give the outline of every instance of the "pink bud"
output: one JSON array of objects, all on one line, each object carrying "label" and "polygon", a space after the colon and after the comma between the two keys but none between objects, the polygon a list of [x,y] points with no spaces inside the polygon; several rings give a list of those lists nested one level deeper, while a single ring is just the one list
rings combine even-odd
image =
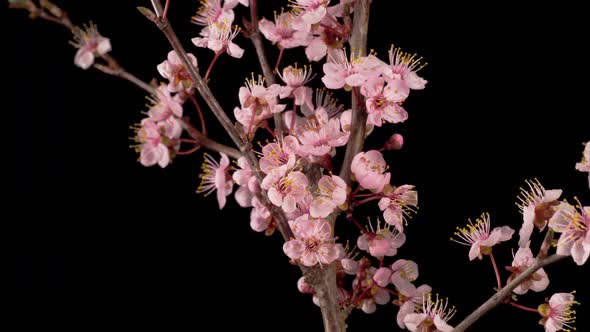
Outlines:
[{"label": "pink bud", "polygon": [[384,145],[384,149],[389,150],[399,150],[403,147],[404,140],[403,136],[397,133],[392,135]]},{"label": "pink bud", "polygon": [[304,277],[300,277],[298,281],[297,282],[297,287],[300,292],[306,294],[311,294],[315,293],[314,289],[307,283],[306,282]]}]

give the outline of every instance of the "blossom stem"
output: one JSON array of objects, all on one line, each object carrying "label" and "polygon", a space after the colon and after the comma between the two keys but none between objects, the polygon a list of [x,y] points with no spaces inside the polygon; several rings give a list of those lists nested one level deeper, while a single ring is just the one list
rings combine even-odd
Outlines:
[{"label": "blossom stem", "polygon": [[199,150],[202,147],[199,145],[197,145],[195,146],[189,150],[185,151],[179,151],[175,154],[180,155],[189,155]]},{"label": "blossom stem", "polygon": [[106,74],[124,79],[132,83],[141,88],[150,94],[155,95],[157,90],[154,87],[138,78],[132,74],[128,72],[123,68],[119,66],[119,67],[115,69],[110,66],[106,66],[101,64],[95,63],[93,67],[102,72]]},{"label": "blossom stem", "polygon": [[205,136],[201,133],[190,123],[188,118],[185,118],[184,122],[186,129],[191,137],[197,142],[206,148],[213,151],[222,152],[226,154],[230,157],[234,159],[239,159],[242,155],[239,150],[233,148],[219,143]]},{"label": "blossom stem", "polygon": [[364,297],[371,289],[371,287],[368,287],[357,297],[353,303],[353,306],[356,306]]},{"label": "blossom stem", "polygon": [[452,332],[463,332],[484,315],[504,301],[518,285],[531,276],[535,272],[544,267],[559,261],[567,257],[561,255],[555,254],[542,259],[538,259],[537,262],[529,267],[515,278],[509,283],[468,316],[458,325],[454,328]]},{"label": "blossom stem", "polygon": [[520,309],[525,311],[539,313],[538,309],[536,309],[524,306],[516,303],[512,301],[508,302],[507,303],[512,306]]},{"label": "blossom stem", "polygon": [[275,72],[278,71],[278,68],[280,64],[284,53],[284,49],[283,47],[279,47],[280,51],[279,50],[279,55],[275,66],[274,69]]},{"label": "blossom stem", "polygon": [[195,106],[200,120],[201,126],[201,131],[204,136],[207,136],[207,131],[204,116],[200,106],[194,95],[191,94],[189,97]]},{"label": "blossom stem", "polygon": [[167,13],[169,8],[170,2],[170,0],[166,0],[165,6],[164,9],[162,16],[163,20],[164,19],[167,17]]},{"label": "blossom stem", "polygon": [[502,287],[502,285],[501,278],[499,272],[493,253],[490,252],[489,256],[495,273],[497,284],[498,289],[499,291]]},{"label": "blossom stem", "polygon": [[364,199],[357,202],[355,203],[359,205],[364,204],[371,201],[380,199],[383,197],[379,195],[377,196],[375,196]]},{"label": "blossom stem", "polygon": [[[269,86],[276,83],[275,77],[267,58],[258,25],[257,8],[257,0],[250,0],[250,21],[249,36],[253,43],[257,54],[258,59],[266,81]],[[275,131],[279,137],[282,135],[283,127],[282,119],[280,113],[275,113],[273,116],[275,127]],[[277,65],[278,67],[278,60]]]},{"label": "blossom stem", "polygon": [[395,296],[398,296],[398,293],[395,291],[388,288],[383,288],[390,293]]},{"label": "blossom stem", "polygon": [[179,142],[192,143],[196,144],[200,142],[197,140],[191,139],[179,138],[178,140]]},{"label": "blossom stem", "polygon": [[222,51],[218,52],[216,52],[214,57],[211,62],[208,68],[204,77],[204,80],[207,82],[211,71],[214,65],[222,53],[225,53]]},{"label": "blossom stem", "polygon": [[352,221],[357,228],[364,234],[366,232],[365,230],[360,224],[354,217],[352,214],[348,214],[347,217],[348,220]]}]

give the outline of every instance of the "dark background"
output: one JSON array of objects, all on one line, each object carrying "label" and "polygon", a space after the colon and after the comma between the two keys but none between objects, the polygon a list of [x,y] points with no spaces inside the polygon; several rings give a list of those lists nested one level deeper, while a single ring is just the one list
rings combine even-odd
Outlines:
[{"label": "dark background", "polygon": [[[4,266],[9,277],[5,282],[10,313],[23,331],[34,324],[65,329],[87,329],[96,327],[198,329],[204,326],[265,330],[322,330],[319,310],[295,286],[299,273],[282,254],[280,236],[266,237],[250,230],[247,210],[239,209],[232,198],[222,212],[213,197],[196,196],[201,154],[180,158],[166,169],[142,167],[130,146],[131,125],[140,120],[145,109],[145,92],[128,83],[91,70],[85,71],[73,66],[74,49],[68,45],[70,33],[52,23],[28,20],[24,12],[2,10],[4,85],[2,92],[4,148],[2,186],[5,192],[4,235],[8,253]],[[407,143],[402,151],[386,153],[394,184],[416,184],[420,197],[420,210],[407,229],[408,240],[398,256],[419,262],[420,282],[429,284],[459,308],[453,325],[493,294],[494,276],[488,260],[469,263],[466,248],[447,241],[454,229],[484,211],[491,212],[493,223],[519,229],[521,218],[514,200],[525,179],[537,177],[548,188],[563,188],[570,202],[576,194],[587,206],[590,202],[586,176],[573,170],[581,157],[582,143],[590,139],[587,99],[588,52],[583,51],[588,29],[580,8],[535,5],[521,8],[500,4],[476,7],[445,4],[439,7],[375,0],[368,43],[384,58],[391,42],[424,56],[430,64],[420,74],[430,81],[425,91],[413,92],[406,104],[410,117],[405,124],[381,128],[366,148],[379,148],[382,138],[395,131],[403,133]],[[147,81],[158,76],[156,65],[164,60],[170,48],[160,32],[133,8],[138,4],[149,6],[147,1],[59,1],[77,23],[95,21],[103,35],[111,38],[114,57],[131,72]],[[588,267],[579,268],[569,259],[547,269],[551,280],[547,293],[522,297],[522,303],[534,306],[554,292],[579,291],[578,331],[590,331]],[[245,76],[260,71],[250,42],[241,36],[235,41],[247,50],[241,61],[223,55],[213,72],[211,87],[227,111],[238,105],[237,91]],[[476,331],[543,331],[535,315],[504,306],[485,317],[472,330]],[[173,1],[170,16],[186,47],[197,56],[203,69],[208,65],[213,52],[193,47],[188,40],[199,32],[188,20],[198,7],[197,1]],[[353,314],[349,320],[350,330],[395,329],[395,306],[380,307],[375,315]],[[500,266],[511,264],[510,245],[494,250]],[[230,144],[211,115],[208,124],[216,139]],[[305,63],[302,50],[288,52],[285,62]],[[267,19],[280,4],[265,7]],[[272,63],[278,53],[267,44]],[[194,112],[189,104],[184,112]]]}]

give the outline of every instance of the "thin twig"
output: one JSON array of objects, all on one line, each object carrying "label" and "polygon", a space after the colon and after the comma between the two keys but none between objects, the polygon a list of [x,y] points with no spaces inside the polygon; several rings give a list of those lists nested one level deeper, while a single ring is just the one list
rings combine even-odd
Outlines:
[{"label": "thin twig", "polygon": [[122,78],[132,83],[141,88],[150,94],[155,95],[157,90],[154,87],[138,78],[121,67],[114,69],[108,66],[96,63],[92,66],[102,72],[109,75]]},{"label": "thin twig", "polygon": [[194,104],[198,114],[201,125],[201,133],[205,136],[207,136],[207,131],[204,116],[201,108],[200,105],[193,94],[192,93],[189,97],[193,104]]},{"label": "thin twig", "polygon": [[561,260],[568,256],[562,256],[562,255],[555,254],[543,259],[538,259],[537,262],[525,270],[504,287],[495,294],[477,309],[464,319],[452,332],[463,332],[484,315],[497,306],[505,301],[505,300],[518,285],[528,278],[534,273],[540,269],[546,266]]},{"label": "thin twig", "polygon": [[[253,43],[257,54],[258,59],[268,86],[276,83],[275,77],[267,58],[258,25],[257,8],[257,0],[250,0],[250,23],[249,36]],[[273,116],[275,127],[275,132],[278,136],[282,136],[283,128],[282,118],[280,113],[275,113]]]},{"label": "thin twig", "polygon": [[502,284],[501,279],[499,272],[493,253],[490,253],[489,256],[494,270],[497,283],[497,286],[498,290],[502,288]]}]

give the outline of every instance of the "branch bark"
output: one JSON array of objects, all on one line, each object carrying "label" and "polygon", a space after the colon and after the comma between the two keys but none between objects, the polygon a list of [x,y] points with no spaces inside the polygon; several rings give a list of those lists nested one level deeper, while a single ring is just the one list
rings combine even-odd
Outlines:
[{"label": "branch bark", "polygon": [[[269,86],[276,83],[275,76],[266,56],[262,39],[258,26],[257,7],[257,0],[250,0],[250,17],[251,19],[249,32],[249,36],[254,45],[261,68],[266,81]],[[275,127],[275,133],[279,138],[282,134],[283,130],[282,118],[280,113],[275,113],[273,116]]]},{"label": "branch bark", "polygon": [[[243,134],[238,131],[221,107],[206,83],[192,64],[185,50],[169,22],[166,18],[162,18],[163,10],[160,0],[150,0],[158,18],[153,21],[164,34],[173,48],[176,52],[194,83],[197,90],[221,124],[234,143],[239,149],[248,162],[249,165],[254,172],[259,182],[262,182],[262,175],[258,166],[258,161],[253,151],[251,143],[247,140]],[[280,208],[277,207],[268,200],[266,194],[260,193],[256,196],[262,204],[270,211],[277,225],[278,229],[285,241],[295,237],[287,222],[287,218]]]},{"label": "branch bark", "polygon": [[[344,159],[339,176],[349,185],[351,184],[351,162],[355,155],[362,151],[364,145],[367,115],[364,99],[356,88],[353,87],[352,102],[351,131],[349,141],[347,145]],[[366,55],[369,17],[371,0],[357,0],[354,9],[353,30],[350,40],[351,52],[356,52],[355,54],[362,56]]]},{"label": "branch bark", "polygon": [[114,69],[108,66],[96,63],[92,66],[102,72],[106,74],[124,79],[132,83],[141,88],[147,92],[152,95],[156,95],[156,90],[154,87],[138,78],[121,67]]},{"label": "branch bark", "polygon": [[559,261],[567,257],[556,254],[545,258],[538,259],[536,263],[528,268],[495,294],[460,323],[452,332],[463,332],[484,315],[504,301],[517,286],[538,270],[546,266]]}]

